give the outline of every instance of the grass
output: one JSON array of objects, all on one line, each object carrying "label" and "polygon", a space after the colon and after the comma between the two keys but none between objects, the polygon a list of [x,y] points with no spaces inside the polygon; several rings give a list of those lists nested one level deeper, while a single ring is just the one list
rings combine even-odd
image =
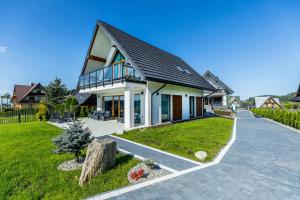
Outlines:
[{"label": "grass", "polygon": [[0,199],[79,199],[127,185],[127,172],[133,166],[139,162],[129,156],[117,154],[117,165],[112,169],[96,177],[87,185],[82,188],[78,185],[81,170],[66,172],[58,171],[57,166],[65,160],[73,159],[73,155],[67,154],[56,155],[51,152],[55,147],[52,143],[52,139],[61,133],[61,129],[47,123],[39,122],[32,122],[20,124],[8,124],[0,125]]},{"label": "grass", "polygon": [[153,147],[162,150],[172,153],[195,160],[197,160],[193,154],[198,151],[203,151],[207,152],[208,156],[205,161],[211,161],[221,149],[221,148],[225,146],[229,140],[232,132],[233,120],[217,117],[213,118],[209,118],[174,124],[169,125],[162,127],[149,128],[132,130],[122,135],[117,135],[117,136]]}]

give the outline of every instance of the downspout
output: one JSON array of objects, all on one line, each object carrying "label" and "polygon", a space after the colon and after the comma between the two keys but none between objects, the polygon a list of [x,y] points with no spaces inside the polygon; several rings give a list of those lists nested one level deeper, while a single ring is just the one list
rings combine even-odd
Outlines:
[{"label": "downspout", "polygon": [[150,112],[151,116],[151,124],[153,124],[152,110],[152,99],[154,98],[152,98],[154,94],[161,90],[162,89],[168,84],[164,83],[162,86],[153,92],[151,94],[151,114]]}]

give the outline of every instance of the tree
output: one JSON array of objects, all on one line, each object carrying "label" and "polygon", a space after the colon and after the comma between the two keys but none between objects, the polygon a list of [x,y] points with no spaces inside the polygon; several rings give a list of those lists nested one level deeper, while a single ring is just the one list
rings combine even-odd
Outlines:
[{"label": "tree", "polygon": [[93,139],[92,134],[89,128],[85,128],[83,127],[83,123],[78,121],[74,121],[72,125],[68,128],[64,130],[63,134],[53,140],[53,142],[58,148],[53,152],[57,153],[61,153],[63,152],[67,153],[71,153],[75,155],[77,162],[79,162],[79,156],[81,152],[84,148],[88,146],[88,144],[92,142]]},{"label": "tree", "polygon": [[48,105],[54,106],[63,102],[65,98],[65,97],[68,93],[68,91],[64,83],[63,85],[61,80],[62,79],[60,79],[56,77],[54,80],[55,81],[50,82],[48,86],[46,88],[46,100]]},{"label": "tree", "polygon": [[41,102],[38,106],[38,112],[36,114],[36,118],[41,121],[47,121],[49,119],[50,115],[48,109],[46,105],[42,103]]}]

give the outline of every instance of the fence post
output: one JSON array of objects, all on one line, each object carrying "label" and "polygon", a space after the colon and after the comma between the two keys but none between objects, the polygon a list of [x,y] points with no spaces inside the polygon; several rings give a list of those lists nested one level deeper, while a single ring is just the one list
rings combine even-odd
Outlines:
[{"label": "fence post", "polygon": [[20,119],[21,115],[19,111],[18,113],[18,121],[20,124],[21,121],[21,117]]},{"label": "fence post", "polygon": [[25,118],[25,123],[26,121],[26,115],[27,117],[26,112],[27,112],[26,107],[24,111],[25,113],[24,112]]}]

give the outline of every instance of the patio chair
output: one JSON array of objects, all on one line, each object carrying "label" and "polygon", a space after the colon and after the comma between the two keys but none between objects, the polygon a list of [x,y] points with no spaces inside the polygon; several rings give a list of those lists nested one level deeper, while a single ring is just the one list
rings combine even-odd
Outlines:
[{"label": "patio chair", "polygon": [[59,123],[60,123],[60,114],[58,112],[55,112],[51,113],[50,121],[52,122]]},{"label": "patio chair", "polygon": [[103,115],[103,112],[101,111],[94,111],[93,114],[92,119],[96,120],[100,120]]},{"label": "patio chair", "polygon": [[111,119],[111,112],[109,111],[105,111],[103,115],[102,115],[100,119],[104,121],[108,120],[106,119]]},{"label": "patio chair", "polygon": [[63,121],[67,122],[71,122],[73,120],[72,117],[71,113],[69,112],[64,112],[64,114],[62,120]]}]

